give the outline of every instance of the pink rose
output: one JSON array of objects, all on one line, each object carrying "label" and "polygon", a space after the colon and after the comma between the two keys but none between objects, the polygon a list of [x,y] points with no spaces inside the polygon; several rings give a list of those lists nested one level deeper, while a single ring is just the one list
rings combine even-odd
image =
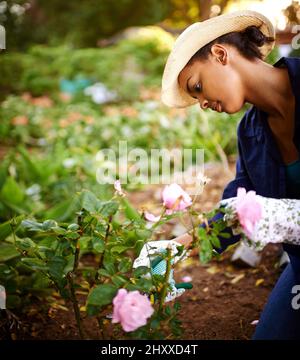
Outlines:
[{"label": "pink rose", "polygon": [[128,332],[133,331],[142,326],[146,325],[148,316],[150,318],[154,311],[150,301],[146,295],[141,295],[137,290],[135,291],[127,292],[127,290],[122,288],[123,289],[119,289],[117,294],[113,300],[113,310],[112,323],[116,323],[120,322],[124,331]]},{"label": "pink rose", "polygon": [[178,184],[174,183],[165,187],[162,193],[163,203],[163,204],[167,209],[166,213],[171,215],[173,211],[178,211],[183,210],[188,207],[192,204],[192,201],[190,197]]},{"label": "pink rose", "polygon": [[256,199],[256,191],[250,191],[246,192],[246,189],[242,188],[238,188],[237,193],[237,197],[236,210],[238,215],[239,221],[241,225],[245,231],[246,235],[250,237],[253,231],[256,222],[260,219],[262,215],[262,211],[260,203]]}]

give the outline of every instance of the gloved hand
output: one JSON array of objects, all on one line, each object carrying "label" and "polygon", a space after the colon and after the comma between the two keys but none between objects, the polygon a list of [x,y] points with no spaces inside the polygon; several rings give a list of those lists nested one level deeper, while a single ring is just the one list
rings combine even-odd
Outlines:
[{"label": "gloved hand", "polygon": [[225,214],[223,218],[232,228],[233,234],[245,234],[248,245],[258,250],[262,250],[267,243],[282,243],[282,242],[296,245],[300,245],[300,200],[292,199],[277,199],[264,197],[259,195],[255,195],[255,199],[261,206],[261,218],[255,223],[252,233],[246,235],[242,226],[240,226],[236,209],[238,198],[234,197],[222,200],[219,202],[220,206],[225,206]]},{"label": "gloved hand", "polygon": [[[177,246],[181,246],[183,245],[173,240],[160,240],[146,243],[143,247],[138,258],[134,260],[133,268],[137,268],[139,266],[145,266],[150,268],[151,274],[146,274],[145,277],[148,278],[155,274],[164,276],[166,271],[167,262],[164,258],[163,255],[167,253],[167,247],[170,246],[171,248],[171,255],[175,257],[170,260],[172,265],[176,263],[181,259],[182,261],[188,257],[190,251],[184,250],[184,253],[179,256],[175,256],[178,253]],[[185,292],[185,289],[192,289],[192,283],[178,283],[176,284],[173,277],[174,273],[174,269],[171,269],[168,281],[171,289],[167,294],[164,300],[164,302],[170,301],[181,295]],[[157,293],[154,294],[154,299],[157,300]]]}]

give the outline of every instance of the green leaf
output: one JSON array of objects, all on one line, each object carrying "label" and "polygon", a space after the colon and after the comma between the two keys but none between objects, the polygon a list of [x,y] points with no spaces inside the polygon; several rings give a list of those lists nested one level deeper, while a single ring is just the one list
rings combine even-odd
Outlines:
[{"label": "green leaf", "polygon": [[100,209],[98,210],[101,214],[102,215],[107,217],[115,214],[117,211],[119,207],[119,203],[115,201],[108,201],[106,202],[102,202],[101,205]]},{"label": "green leaf", "polygon": [[154,318],[151,322],[150,325],[152,329],[157,329],[159,327],[160,323],[159,319]]},{"label": "green leaf", "polygon": [[141,221],[141,217],[137,210],[131,206],[127,199],[126,198],[122,198],[122,204],[124,207],[125,217],[126,215],[127,219],[134,221]]},{"label": "green leaf", "polygon": [[133,272],[134,277],[136,277],[137,278],[150,272],[150,268],[149,268],[145,266],[140,266],[136,268]]},{"label": "green leaf", "polygon": [[172,312],[170,306],[167,305],[165,309],[165,312],[167,316],[171,316]]},{"label": "green leaf", "polygon": [[206,263],[211,260],[212,256],[213,250],[212,246],[209,240],[206,238],[207,239],[203,239],[201,243],[201,250],[199,253],[200,261],[204,263]]},{"label": "green leaf", "polygon": [[80,249],[81,251],[86,250],[90,248],[91,240],[92,238],[89,236],[83,236],[79,238]]},{"label": "green leaf", "polygon": [[57,221],[65,221],[70,218],[71,218],[74,213],[79,210],[80,205],[78,204],[78,200],[77,198],[75,199],[69,199],[62,202],[61,202],[52,208],[46,211],[45,214],[45,218],[48,218],[53,219]]},{"label": "green leaf", "polygon": [[47,220],[42,223],[37,222],[33,220],[23,220],[21,224],[24,227],[31,231],[39,231],[43,232],[52,231],[56,233],[57,234],[62,234],[66,233],[66,230],[63,228],[58,226],[57,222],[54,220],[50,219],[48,220]]},{"label": "green leaf", "polygon": [[107,263],[105,264],[104,265],[105,269],[106,269],[111,276],[112,276],[116,273],[116,269],[114,263]]},{"label": "green leaf", "polygon": [[174,306],[174,310],[177,311],[179,311],[181,308],[181,304],[179,302],[175,302]]},{"label": "green leaf", "polygon": [[124,277],[119,275],[115,275],[111,277],[112,282],[117,286],[119,287],[123,287],[128,281],[129,280]]},{"label": "green leaf", "polygon": [[136,237],[139,239],[148,240],[151,236],[152,232],[150,230],[146,229],[137,229],[136,232]]},{"label": "green leaf", "polygon": [[202,227],[199,227],[198,230],[198,234],[200,239],[206,238],[207,236],[206,229]]},{"label": "green leaf", "polygon": [[44,221],[42,225],[43,229],[43,230],[47,231],[53,229],[53,228],[57,228],[58,226],[57,222],[54,220],[50,220],[52,219]]},{"label": "green leaf", "polygon": [[74,262],[75,255],[73,254],[71,254],[65,258],[66,262],[66,264],[63,270],[63,272],[66,276],[66,274],[73,270]]},{"label": "green leaf", "polygon": [[0,243],[0,262],[5,262],[12,259],[17,257],[21,255],[20,254],[16,249],[14,245],[6,243],[2,243],[1,245]]},{"label": "green leaf", "polygon": [[0,241],[4,240],[11,234],[13,229],[12,227],[14,226],[15,228],[18,227],[24,217],[25,216],[21,215],[10,219],[10,220],[5,222],[0,225]]},{"label": "green leaf", "polygon": [[56,231],[55,229],[55,233],[64,234],[67,239],[77,239],[79,238],[79,234],[76,232],[72,232],[68,231],[64,233],[63,231]]},{"label": "green leaf", "polygon": [[94,249],[95,250],[100,253],[103,253],[105,249],[105,244],[104,240],[98,237],[93,237],[92,240],[92,245]]},{"label": "green leaf", "polygon": [[17,238],[16,241],[16,246],[22,250],[23,250],[27,251],[36,247],[36,244],[29,238]]},{"label": "green leaf", "polygon": [[220,248],[221,246],[219,238],[216,236],[211,236],[211,239],[210,237],[212,245],[216,248]]},{"label": "green leaf", "polygon": [[0,279],[7,280],[9,276],[13,274],[13,269],[9,267],[5,264],[0,264]]},{"label": "green leaf", "polygon": [[137,286],[140,290],[148,293],[151,290],[153,286],[152,280],[151,279],[143,278],[139,278],[138,280],[137,278],[136,284]]},{"label": "green leaf", "polygon": [[21,260],[25,265],[34,270],[48,270],[48,268],[46,264],[40,259],[34,258],[22,258]]},{"label": "green leaf", "polygon": [[110,273],[105,269],[99,269],[98,272],[101,276],[110,277],[111,277]]},{"label": "green leaf", "polygon": [[87,315],[90,316],[94,316],[98,314],[101,308],[98,306],[96,306],[88,304],[86,308]]},{"label": "green leaf", "polygon": [[21,226],[25,227],[26,228],[31,231],[43,231],[43,224],[40,223],[33,220],[26,220],[28,219],[21,221]]},{"label": "green leaf", "polygon": [[77,231],[79,229],[79,225],[75,223],[70,224],[67,228],[67,230],[73,231]]},{"label": "green leaf", "polygon": [[10,223],[10,221],[9,221],[2,223],[0,226],[0,239],[1,241],[5,239],[12,233],[12,229]]},{"label": "green leaf", "polygon": [[61,279],[63,277],[64,273],[64,269],[66,265],[66,261],[63,257],[55,256],[49,260],[48,263],[49,272],[51,276],[57,279]]},{"label": "green leaf", "polygon": [[15,205],[21,205],[24,199],[24,193],[13,177],[8,177],[5,182],[1,190],[0,194],[1,198],[9,204],[11,203]]},{"label": "green leaf", "polygon": [[136,255],[137,256],[139,255],[145,243],[145,241],[143,240],[137,240],[134,247]]},{"label": "green leaf", "polygon": [[118,269],[121,273],[125,273],[129,271],[130,271],[130,270],[132,266],[132,260],[128,258],[125,257],[123,258],[122,259],[118,265]]},{"label": "green leaf", "polygon": [[92,192],[85,190],[81,193],[81,207],[88,211],[93,213],[97,212],[100,206],[100,202],[95,195]]},{"label": "green leaf", "polygon": [[120,246],[115,246],[111,248],[111,252],[112,254],[115,253],[121,254],[123,252],[129,249],[130,247],[119,245]]},{"label": "green leaf", "polygon": [[221,232],[218,234],[224,238],[229,238],[232,236],[228,233],[224,232]]},{"label": "green leaf", "polygon": [[92,289],[88,296],[87,303],[89,305],[99,306],[101,307],[108,304],[112,303],[112,301],[117,292],[118,288],[116,285],[110,284],[102,284]]}]

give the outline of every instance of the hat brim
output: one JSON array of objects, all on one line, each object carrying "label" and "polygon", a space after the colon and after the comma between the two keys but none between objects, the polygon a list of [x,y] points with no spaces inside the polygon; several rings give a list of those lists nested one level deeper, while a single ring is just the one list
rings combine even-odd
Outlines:
[{"label": "hat brim", "polygon": [[[191,97],[178,85],[178,77],[181,71],[185,66],[193,55],[201,48],[210,42],[225,34],[236,31],[242,31],[249,26],[253,25],[258,27],[265,36],[275,38],[275,30],[270,20],[260,13],[249,10],[243,10],[217,16],[201,22],[197,22],[191,25],[182,32],[178,37],[175,42],[172,50],[168,57],[164,70],[162,81],[162,87],[161,98],[162,102],[168,106],[181,108],[195,104],[199,101]],[[264,60],[274,47],[275,40],[265,44],[259,48],[262,54]]]}]

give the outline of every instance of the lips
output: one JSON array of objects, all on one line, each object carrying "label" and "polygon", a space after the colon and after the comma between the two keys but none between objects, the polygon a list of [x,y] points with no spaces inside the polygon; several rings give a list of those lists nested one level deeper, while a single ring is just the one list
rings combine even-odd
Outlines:
[{"label": "lips", "polygon": [[222,112],[222,107],[220,103],[219,102],[215,104],[212,106],[212,109],[215,111]]}]

